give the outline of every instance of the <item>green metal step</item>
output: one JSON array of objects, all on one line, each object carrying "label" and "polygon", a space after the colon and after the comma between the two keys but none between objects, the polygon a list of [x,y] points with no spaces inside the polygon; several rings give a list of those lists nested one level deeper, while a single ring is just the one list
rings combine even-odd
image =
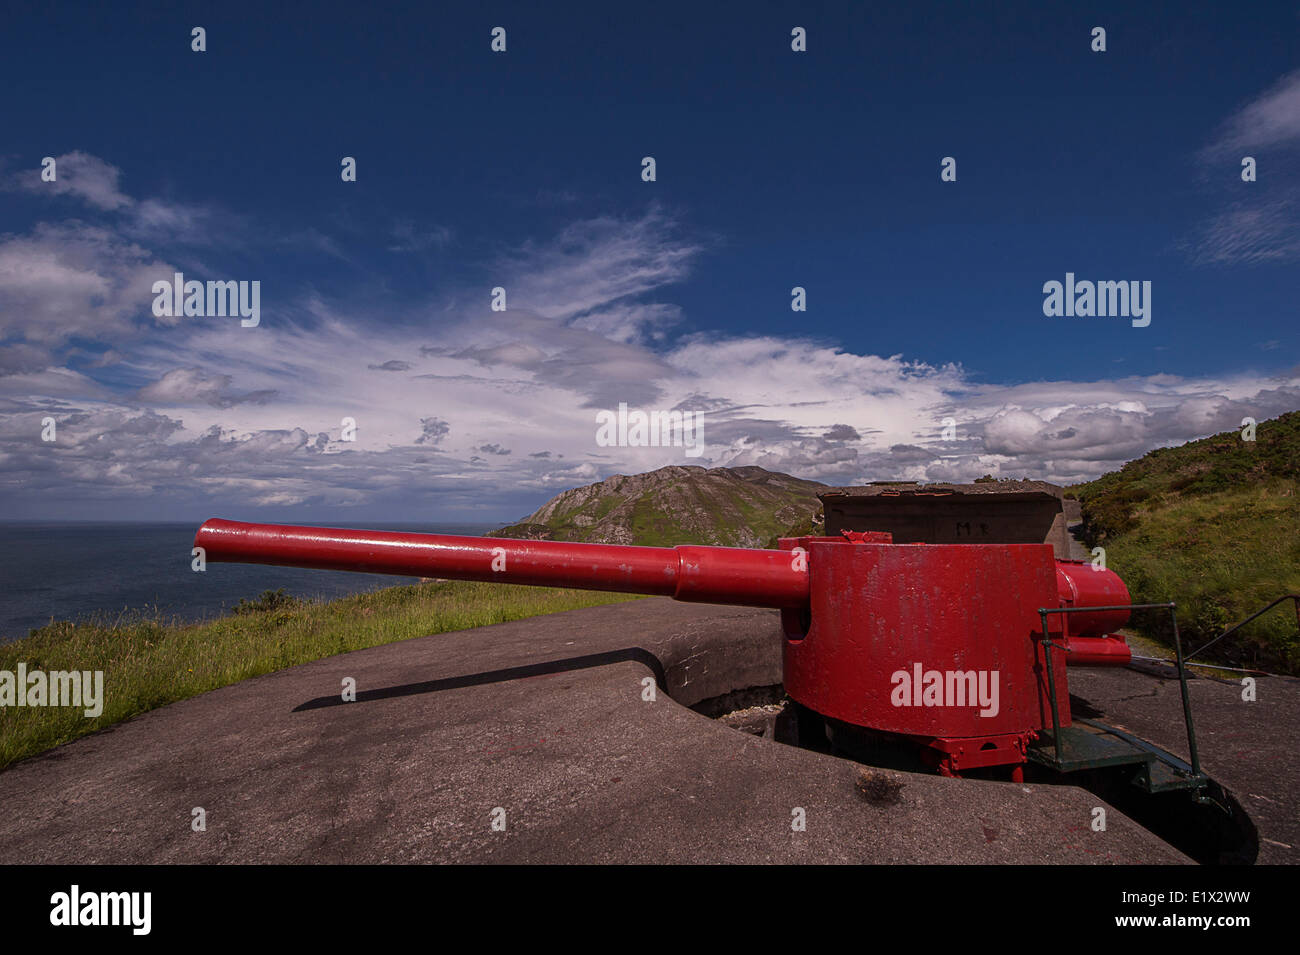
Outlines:
[{"label": "green metal step", "polygon": [[1149,793],[1200,789],[1209,779],[1203,775],[1195,773],[1190,765],[1168,752],[1126,732],[1092,720],[1077,718],[1072,726],[1061,728],[1061,751],[1058,759],[1052,731],[1044,730],[1026,753],[1031,760],[1063,773],[1110,767],[1133,766],[1130,782]]},{"label": "green metal step", "polygon": [[1148,763],[1155,759],[1154,755],[1107,731],[1078,720],[1073,726],[1060,727],[1060,754],[1058,759],[1054,736],[1050,730],[1041,731],[1039,739],[1028,749],[1027,755],[1033,760],[1063,772]]},{"label": "green metal step", "polygon": [[1092,720],[1080,719],[1076,722],[1086,724],[1150,754],[1152,759],[1142,767],[1132,780],[1134,784],[1151,793],[1170,791],[1199,789],[1208,782],[1208,776],[1196,773],[1191,765],[1172,754],[1144,740],[1116,728]]},{"label": "green metal step", "polygon": [[[1027,750],[1027,758],[1062,773],[1112,767],[1128,775],[1129,782],[1149,793],[1177,790],[1190,790],[1198,803],[1213,801],[1206,793],[1210,780],[1200,770],[1187,681],[1186,667],[1177,626],[1176,604],[1170,602],[1159,604],[1133,604],[1109,607],[1078,607],[1040,608],[1041,643],[1044,650],[1053,732],[1042,732],[1039,739]],[[1191,764],[1156,746],[1122,731],[1088,719],[1076,718],[1071,727],[1061,727],[1052,650],[1070,650],[1066,644],[1052,641],[1048,615],[1065,615],[1087,611],[1110,611],[1169,610]],[[1294,595],[1299,608],[1300,595]]]}]

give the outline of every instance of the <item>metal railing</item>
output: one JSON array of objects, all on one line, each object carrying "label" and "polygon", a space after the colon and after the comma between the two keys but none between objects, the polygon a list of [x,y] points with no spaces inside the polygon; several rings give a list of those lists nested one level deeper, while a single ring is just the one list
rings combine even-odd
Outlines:
[{"label": "metal railing", "polygon": [[1074,612],[1092,612],[1154,610],[1168,609],[1171,616],[1177,667],[1188,742],[1191,769],[1196,777],[1201,777],[1201,773],[1187,682],[1185,664],[1177,623],[1175,602],[1160,603],[1094,607],[1039,608],[1042,625],[1042,644],[1045,649],[1046,666],[1051,704],[1053,729],[1053,743],[1058,764],[1063,762],[1059,710],[1055,681],[1052,649],[1057,647],[1068,653],[1070,648],[1063,642],[1054,644],[1048,631],[1048,614],[1068,614]]},{"label": "metal railing", "polygon": [[1216,643],[1240,629],[1285,601],[1290,600],[1294,601],[1297,620],[1297,627],[1300,628],[1300,594],[1287,594],[1278,598],[1244,620],[1239,622],[1210,641],[1188,656],[1189,661]]}]

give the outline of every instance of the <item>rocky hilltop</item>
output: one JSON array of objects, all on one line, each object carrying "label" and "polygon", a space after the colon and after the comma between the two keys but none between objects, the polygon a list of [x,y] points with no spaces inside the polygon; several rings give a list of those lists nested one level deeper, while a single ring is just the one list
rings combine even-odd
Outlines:
[{"label": "rocky hilltop", "polygon": [[821,505],[815,494],[827,489],[826,485],[753,466],[708,469],[698,466],[670,466],[634,476],[616,475],[604,481],[563,492],[522,521],[497,530],[491,536],[552,540],[652,545],[688,543],[728,546],[761,547],[770,545],[775,537],[799,528],[806,532]]}]

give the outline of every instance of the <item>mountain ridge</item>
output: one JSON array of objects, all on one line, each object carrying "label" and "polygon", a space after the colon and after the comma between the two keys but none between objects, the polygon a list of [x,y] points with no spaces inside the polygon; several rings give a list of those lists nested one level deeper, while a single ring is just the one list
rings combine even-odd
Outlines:
[{"label": "mountain ridge", "polygon": [[616,475],[599,482],[561,492],[521,521],[493,531],[488,536],[531,539],[650,545],[697,544],[761,548],[793,527],[809,525],[821,506],[816,494],[830,486],[753,466],[707,468],[691,465],[672,465],[636,475]]}]

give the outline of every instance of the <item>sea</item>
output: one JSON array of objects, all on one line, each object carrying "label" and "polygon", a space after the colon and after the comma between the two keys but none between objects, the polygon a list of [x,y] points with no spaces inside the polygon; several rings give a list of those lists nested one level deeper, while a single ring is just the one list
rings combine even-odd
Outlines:
[{"label": "sea", "polygon": [[[264,591],[281,589],[298,598],[330,599],[414,582],[419,578],[243,564],[208,563],[204,573],[191,570],[191,550],[198,523],[160,523],[0,522],[0,642],[13,641],[54,620],[112,619],[140,612],[191,622],[227,614],[243,598],[255,598]],[[439,524],[368,524],[367,528],[479,536],[498,525]]]}]

